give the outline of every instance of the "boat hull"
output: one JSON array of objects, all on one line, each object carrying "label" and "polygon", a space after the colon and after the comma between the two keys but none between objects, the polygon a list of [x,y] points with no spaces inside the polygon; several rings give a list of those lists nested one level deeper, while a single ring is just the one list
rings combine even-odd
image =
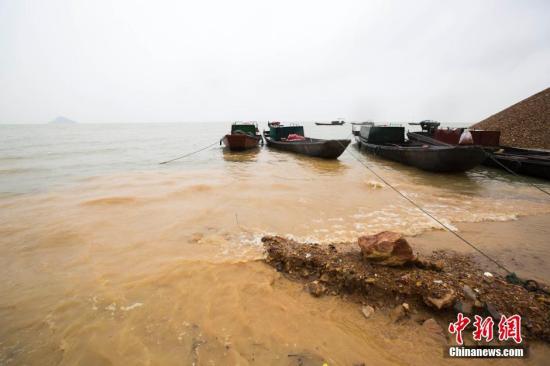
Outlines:
[{"label": "boat hull", "polygon": [[413,146],[391,145],[381,145],[369,143],[361,137],[356,138],[360,146],[368,152],[386,159],[415,167],[426,171],[447,173],[462,172],[469,170],[482,163],[485,158],[485,153],[479,147],[473,146],[443,146],[423,145]]},{"label": "boat hull", "polygon": [[535,150],[504,147],[502,147],[501,152],[497,151],[487,152],[488,156],[483,163],[484,165],[506,170],[505,167],[517,174],[525,175],[550,180],[550,152],[540,152]]},{"label": "boat hull", "polygon": [[336,140],[327,140],[307,138],[305,141],[294,141],[290,142],[282,141],[276,141],[266,136],[266,140],[267,146],[277,149],[319,158],[328,159],[337,159],[345,150],[350,143],[350,139]]},{"label": "boat hull", "polygon": [[319,122],[315,122],[316,125],[323,126],[340,126],[344,124],[346,122],[342,121],[341,122],[325,123]]},{"label": "boat hull", "polygon": [[224,136],[223,141],[224,145],[233,151],[241,151],[258,147],[261,140],[260,136],[255,137],[245,134],[229,134]]},{"label": "boat hull", "polygon": [[[485,158],[482,163],[483,165],[505,170],[509,170],[517,174],[526,175],[544,179],[550,180],[550,152],[530,149],[524,149],[501,146],[499,147],[488,147],[484,148]],[[425,135],[416,133],[408,133],[409,139],[438,146],[452,146],[450,144],[437,140]]]}]

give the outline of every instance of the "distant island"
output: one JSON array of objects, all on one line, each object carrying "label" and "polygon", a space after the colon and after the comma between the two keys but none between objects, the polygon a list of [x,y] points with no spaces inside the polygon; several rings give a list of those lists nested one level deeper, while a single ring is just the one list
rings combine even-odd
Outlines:
[{"label": "distant island", "polygon": [[61,116],[60,116],[49,122],[51,124],[76,124],[77,122],[68,118]]}]

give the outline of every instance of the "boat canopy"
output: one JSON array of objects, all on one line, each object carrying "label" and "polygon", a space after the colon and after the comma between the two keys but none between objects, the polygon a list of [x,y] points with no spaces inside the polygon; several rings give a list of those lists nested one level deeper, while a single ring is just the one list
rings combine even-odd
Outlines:
[{"label": "boat canopy", "polygon": [[304,131],[303,126],[271,126],[270,129],[270,138],[276,141],[280,141],[283,138],[287,138],[289,134],[294,134],[302,136],[304,136]]},{"label": "boat canopy", "polygon": [[395,143],[404,143],[405,128],[398,126],[378,126],[362,125],[360,132],[360,136],[367,140],[368,143],[376,144]]},{"label": "boat canopy", "polygon": [[235,133],[236,131],[240,131],[245,133],[247,134],[256,135],[256,126],[253,124],[245,124],[247,123],[239,124],[236,123],[232,125],[231,129],[231,133]]}]

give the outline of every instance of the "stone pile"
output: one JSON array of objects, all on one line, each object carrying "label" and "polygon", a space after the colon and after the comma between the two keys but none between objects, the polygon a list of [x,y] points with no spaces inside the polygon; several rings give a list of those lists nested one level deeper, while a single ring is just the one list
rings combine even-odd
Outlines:
[{"label": "stone pile", "polygon": [[501,131],[500,144],[506,146],[541,149],[550,149],[550,87],[489,117],[482,121],[477,123],[470,127],[472,129],[495,130]]}]

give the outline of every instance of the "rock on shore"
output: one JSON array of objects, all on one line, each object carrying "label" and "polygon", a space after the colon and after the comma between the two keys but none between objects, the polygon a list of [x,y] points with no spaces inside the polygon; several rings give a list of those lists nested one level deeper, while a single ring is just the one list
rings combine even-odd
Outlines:
[{"label": "rock on shore", "polygon": [[402,235],[394,232],[385,231],[374,235],[362,236],[358,238],[358,244],[365,259],[374,261],[384,265],[393,266],[398,266],[412,262],[415,258],[411,247]]}]

